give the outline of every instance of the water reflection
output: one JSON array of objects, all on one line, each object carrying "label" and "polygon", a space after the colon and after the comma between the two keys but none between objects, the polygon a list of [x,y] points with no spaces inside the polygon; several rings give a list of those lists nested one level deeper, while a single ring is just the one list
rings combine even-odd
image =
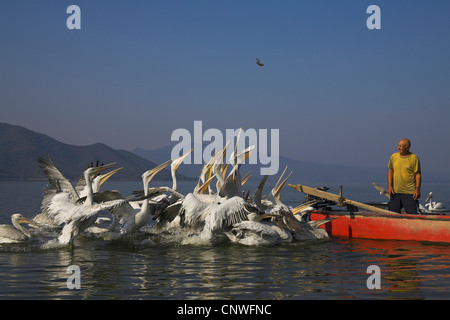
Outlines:
[{"label": "water reflection", "polygon": [[[421,299],[430,298],[430,292],[433,298],[448,298],[441,295],[442,291],[447,292],[450,284],[450,257],[448,245],[440,245],[424,244],[412,241],[380,241],[359,239],[357,240],[351,240],[353,249],[358,251],[365,252],[372,258],[366,264],[375,264],[380,266],[382,275],[382,290],[387,294],[386,298],[391,299]],[[431,292],[427,286],[430,282],[436,284],[440,289],[436,292]]]}]

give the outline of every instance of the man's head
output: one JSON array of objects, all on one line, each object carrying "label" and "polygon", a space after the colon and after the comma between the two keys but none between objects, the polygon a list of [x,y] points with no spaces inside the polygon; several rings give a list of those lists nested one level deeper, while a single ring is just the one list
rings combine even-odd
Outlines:
[{"label": "man's head", "polygon": [[401,139],[398,145],[398,150],[401,156],[405,156],[409,154],[411,152],[409,152],[411,145],[411,143],[409,139]]}]

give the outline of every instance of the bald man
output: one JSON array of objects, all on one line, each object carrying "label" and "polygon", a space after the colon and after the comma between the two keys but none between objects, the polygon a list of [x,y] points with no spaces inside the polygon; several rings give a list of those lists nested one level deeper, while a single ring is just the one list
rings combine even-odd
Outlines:
[{"label": "bald man", "polygon": [[400,213],[403,206],[407,214],[418,214],[418,200],[420,196],[421,178],[421,170],[419,158],[414,154],[410,152],[411,143],[409,139],[401,139],[398,145],[398,153],[394,153],[391,157],[388,165],[389,169],[388,174],[388,191],[390,195],[389,210],[391,211]]}]

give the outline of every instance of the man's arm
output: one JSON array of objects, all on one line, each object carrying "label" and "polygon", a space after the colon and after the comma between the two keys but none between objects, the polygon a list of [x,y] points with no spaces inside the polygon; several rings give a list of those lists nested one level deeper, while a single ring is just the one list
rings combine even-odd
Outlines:
[{"label": "man's arm", "polygon": [[394,170],[391,168],[389,168],[388,175],[388,189],[389,195],[394,194],[393,185],[393,176]]},{"label": "man's arm", "polygon": [[416,181],[416,186],[415,190],[414,195],[413,194],[414,199],[419,199],[421,195],[420,191],[421,183],[421,174],[422,173],[418,172],[415,177]]}]

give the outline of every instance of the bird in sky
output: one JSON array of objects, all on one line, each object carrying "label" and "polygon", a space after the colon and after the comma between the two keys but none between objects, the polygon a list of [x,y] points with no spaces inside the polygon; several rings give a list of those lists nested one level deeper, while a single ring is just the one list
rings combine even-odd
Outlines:
[{"label": "bird in sky", "polygon": [[261,61],[257,58],[256,57],[257,62],[256,63],[260,66],[264,66],[264,64],[260,62]]}]

